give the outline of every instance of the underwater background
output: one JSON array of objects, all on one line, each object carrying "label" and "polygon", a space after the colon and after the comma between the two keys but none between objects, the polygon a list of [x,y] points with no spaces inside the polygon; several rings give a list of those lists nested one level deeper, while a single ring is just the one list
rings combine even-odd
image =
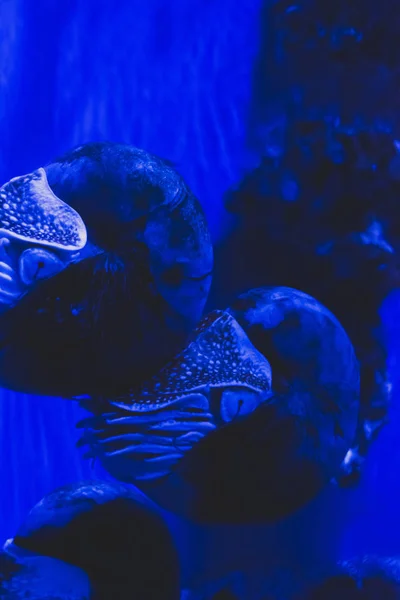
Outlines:
[{"label": "underwater background", "polygon": [[[285,3],[256,0],[148,0],[142,3],[135,0],[72,0],[65,4],[47,0],[0,0],[0,182],[29,172],[77,144],[99,140],[111,140],[135,145],[172,161],[203,204],[217,250],[227,243],[237,223],[224,206],[226,194],[266,157],[278,153],[284,127],[305,105],[314,118],[336,117],[341,111],[355,128],[370,126],[400,136],[397,113],[400,53],[387,29],[394,28],[393,2],[353,2],[354,14],[346,14],[346,2],[316,2]],[[381,307],[389,349],[389,364],[394,390],[389,422],[371,448],[360,485],[339,497],[324,497],[285,526],[279,543],[290,543],[309,558],[324,553],[345,558],[361,554],[400,555],[398,544],[400,527],[398,470],[400,465],[398,434],[400,419],[398,362],[400,358],[400,294],[394,290]],[[79,436],[74,426],[83,413],[76,405],[57,398],[34,397],[2,390],[0,396],[0,539],[10,538],[34,503],[58,486],[95,476],[110,477],[92,465],[74,448]],[[199,583],[243,571],[262,572],[265,546],[275,534],[266,527],[193,528],[192,552],[183,554],[184,581]],[[323,38],[331,22],[337,28],[334,38],[335,51],[320,55],[303,52],[297,65],[285,62],[283,32],[273,11],[276,4],[283,15],[305,11],[300,37],[292,46],[307,47],[309,37]],[[381,50],[375,56],[367,46],[349,67],[346,56],[348,39],[356,42],[378,22],[375,44]],[[186,548],[189,534],[177,518],[167,515],[179,547]],[[224,296],[216,277],[210,303],[215,304]],[[234,272],[236,259],[233,255],[229,264],[218,264],[219,271]],[[318,528],[310,529],[310,514],[318,515]],[[319,19],[328,24],[324,30],[313,31]],[[341,35],[346,43],[337,50]],[[353,18],[360,30],[350,27]],[[220,547],[231,548],[222,555]]]}]

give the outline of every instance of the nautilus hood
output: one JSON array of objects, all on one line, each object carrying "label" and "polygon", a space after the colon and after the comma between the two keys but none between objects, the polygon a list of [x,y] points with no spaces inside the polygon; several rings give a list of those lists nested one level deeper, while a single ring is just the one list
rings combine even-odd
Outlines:
[{"label": "nautilus hood", "polygon": [[48,247],[62,251],[77,252],[83,249],[87,241],[87,235],[85,223],[79,214],[71,207],[55,195],[49,186],[45,170],[41,168],[25,176],[13,178],[0,189],[0,237],[3,235],[29,245],[37,244],[42,247]]}]

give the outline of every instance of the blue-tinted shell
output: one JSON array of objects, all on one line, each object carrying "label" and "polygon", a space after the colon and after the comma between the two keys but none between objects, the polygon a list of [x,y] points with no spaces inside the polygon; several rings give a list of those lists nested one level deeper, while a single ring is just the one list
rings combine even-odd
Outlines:
[{"label": "blue-tinted shell", "polygon": [[[298,406],[299,416],[313,428],[323,446],[335,455],[337,450],[337,461],[354,438],[359,409],[360,381],[359,366],[352,343],[343,327],[329,310],[309,295],[295,289],[282,287],[276,288],[253,289],[238,298],[232,305],[229,311],[241,325],[257,349],[267,357],[272,366],[274,390],[278,393],[310,397],[307,402]],[[290,412],[296,413],[294,402]],[[326,436],[326,442],[322,443],[322,436]]]},{"label": "blue-tinted shell", "polygon": [[95,480],[90,480],[64,486],[48,494],[32,509],[13,539],[6,544],[6,551],[19,557],[25,551],[37,557],[46,556],[79,568],[89,576],[92,594],[96,597],[138,597],[149,600],[179,600],[179,566],[175,548],[167,526],[151,501],[138,491],[119,484]]}]

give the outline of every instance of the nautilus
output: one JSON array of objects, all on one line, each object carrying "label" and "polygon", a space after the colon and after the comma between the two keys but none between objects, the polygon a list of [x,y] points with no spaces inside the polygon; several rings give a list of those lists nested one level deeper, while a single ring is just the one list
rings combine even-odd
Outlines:
[{"label": "nautilus", "polygon": [[86,456],[97,458],[116,479],[136,484],[168,509],[199,519],[224,521],[274,518],[285,515],[313,496],[324,484],[335,476],[353,439],[357,424],[359,405],[359,369],[352,345],[346,333],[334,316],[316,300],[301,292],[288,288],[259,288],[243,294],[228,309],[213,311],[201,321],[187,347],[145,384],[119,397],[80,397],[80,403],[93,414],[79,424],[85,430],[80,445],[90,447]]},{"label": "nautilus", "polygon": [[17,177],[6,183],[0,190],[0,381],[4,387],[25,391],[65,396],[72,394],[114,389],[153,374],[186,344],[187,337],[201,317],[211,284],[213,252],[207,224],[200,204],[182,178],[170,164],[142,150],[129,146],[103,142],[81,146],[28,175]]}]

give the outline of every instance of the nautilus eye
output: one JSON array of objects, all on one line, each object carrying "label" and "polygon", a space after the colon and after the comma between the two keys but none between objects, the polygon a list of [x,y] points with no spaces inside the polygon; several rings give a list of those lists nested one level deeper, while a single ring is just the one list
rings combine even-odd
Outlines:
[{"label": "nautilus eye", "polygon": [[227,388],[222,393],[220,403],[220,413],[221,417],[224,422],[229,422],[249,414],[253,412],[260,404],[260,393],[255,391],[244,389],[246,388],[231,389]]},{"label": "nautilus eye", "polygon": [[19,260],[19,273],[22,281],[25,285],[30,286],[36,281],[53,276],[62,271],[67,265],[57,257],[54,253],[38,248],[34,248],[32,249],[28,249],[23,252]]}]

